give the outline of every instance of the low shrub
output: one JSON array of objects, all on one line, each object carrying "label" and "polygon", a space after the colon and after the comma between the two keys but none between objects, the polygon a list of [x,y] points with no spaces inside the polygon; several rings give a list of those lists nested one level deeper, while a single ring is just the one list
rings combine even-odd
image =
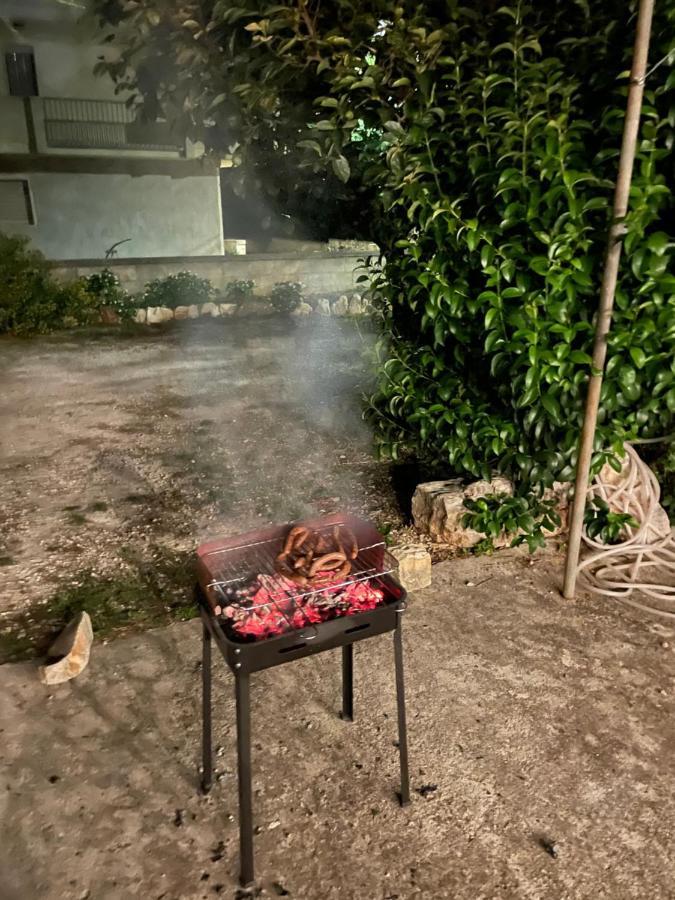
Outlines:
[{"label": "low shrub", "polygon": [[59,328],[90,324],[99,318],[99,300],[89,293],[85,279],[78,279],[66,284],[59,283],[51,277],[48,264],[42,254],[28,247],[29,238],[0,233],[0,333],[8,332],[19,335],[49,332]]},{"label": "low shrub", "polygon": [[88,291],[87,279],[80,278],[62,285],[57,285],[58,305],[61,316],[60,320],[55,323],[54,328],[90,325],[100,322],[101,305],[100,298]]},{"label": "low shrub", "polygon": [[302,292],[303,287],[301,283],[291,282],[282,282],[275,284],[270,295],[270,302],[275,311],[282,313],[289,313],[296,309],[302,301],[303,297]]},{"label": "low shrub", "polygon": [[98,306],[111,308],[121,321],[129,321],[133,319],[136,307],[132,298],[121,286],[117,275],[108,268],[104,269],[87,277],[85,281],[87,290],[97,301]]},{"label": "low shrub", "polygon": [[510,546],[517,546],[526,542],[531,553],[545,544],[545,532],[553,532],[560,524],[560,518],[555,508],[555,500],[510,495],[503,493],[496,493],[473,500],[468,498],[463,501],[467,511],[462,518],[462,526],[471,528],[487,536],[476,549],[482,551],[494,548],[494,540],[498,538],[511,538]]},{"label": "low shrub", "polygon": [[612,511],[606,501],[600,497],[594,497],[587,506],[584,517],[584,522],[588,536],[592,539],[604,544],[613,545],[620,543],[630,537],[630,528],[638,528],[639,524],[632,515],[625,513],[617,513]]},{"label": "low shrub", "polygon": [[47,263],[41,254],[28,248],[28,239],[20,236],[12,236],[0,233],[0,332],[22,333],[23,319],[31,306],[41,307],[32,311],[34,317],[39,321],[49,322],[54,316],[56,311],[52,289],[46,290],[50,283]]},{"label": "low shrub", "polygon": [[252,297],[255,284],[253,280],[235,280],[229,282],[226,286],[223,292],[223,298],[226,303],[231,303],[240,306],[245,302]]},{"label": "low shrub", "polygon": [[147,307],[164,307],[173,308],[205,303],[212,300],[216,292],[209,280],[187,271],[183,271],[163,278],[155,279],[147,283],[142,293],[137,300],[137,305]]}]

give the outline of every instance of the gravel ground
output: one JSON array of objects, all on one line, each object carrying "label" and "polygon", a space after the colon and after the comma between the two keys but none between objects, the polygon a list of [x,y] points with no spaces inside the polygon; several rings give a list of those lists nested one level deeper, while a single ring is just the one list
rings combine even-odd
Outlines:
[{"label": "gravel ground", "polygon": [[59,587],[112,581],[151,566],[159,570],[168,554],[188,556],[201,540],[299,516],[345,508],[374,517],[382,526],[402,521],[386,468],[372,458],[370,432],[361,419],[361,392],[367,387],[372,337],[355,323],[312,317],[310,322],[287,319],[196,320],[124,333],[115,329],[29,340],[0,340],[1,414],[3,426],[0,448],[0,567],[4,585],[0,600],[0,616],[11,622],[13,616],[47,603]]},{"label": "gravel ground", "polygon": [[254,797],[258,886],[251,894],[237,891],[237,820],[232,687],[223,663],[217,665],[215,737],[218,779],[208,799],[197,793],[200,640],[197,622],[177,624],[94,647],[90,667],[74,682],[49,689],[38,683],[32,662],[0,666],[0,896],[5,900],[128,900],[210,900],[214,897],[285,897],[309,900],[477,900],[481,898],[660,900],[673,897],[672,847],[675,836],[673,633],[630,610],[584,599],[569,605],[557,594],[561,558],[504,551],[494,556],[445,562],[434,567],[434,586],[414,596],[404,620],[413,803],[402,811],[396,803],[397,765],[392,643],[389,635],[362,642],[355,651],[355,723],[339,720],[340,652],[327,653],[252,676]]}]

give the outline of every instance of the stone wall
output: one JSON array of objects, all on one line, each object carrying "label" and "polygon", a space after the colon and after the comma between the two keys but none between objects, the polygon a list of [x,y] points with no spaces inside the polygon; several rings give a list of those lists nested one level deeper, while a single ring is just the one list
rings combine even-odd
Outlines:
[{"label": "stone wall", "polygon": [[275,283],[287,281],[303,283],[305,295],[336,295],[357,289],[356,277],[361,273],[356,270],[365,254],[352,251],[337,251],[321,253],[257,254],[218,256],[141,258],[104,260],[76,260],[54,263],[53,274],[62,281],[81,276],[86,276],[107,267],[117,274],[123,287],[131,293],[140,292],[148,281],[186,270],[199,276],[208,278],[217,289],[222,289],[233,280],[254,280],[256,296],[268,296]]}]

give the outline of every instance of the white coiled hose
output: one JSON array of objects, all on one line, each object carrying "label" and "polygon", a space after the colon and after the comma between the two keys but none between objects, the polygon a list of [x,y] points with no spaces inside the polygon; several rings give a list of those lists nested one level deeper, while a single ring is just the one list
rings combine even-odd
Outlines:
[{"label": "white coiled hose", "polygon": [[590,538],[584,529],[582,536],[586,551],[576,571],[594,593],[619,600],[639,609],[659,616],[675,619],[675,537],[666,513],[659,503],[661,489],[655,476],[631,445],[625,444],[626,456],[620,474],[607,466],[596,476],[588,491],[588,502],[596,497],[604,499],[612,512],[630,514],[638,524],[638,528],[627,526],[629,536],[619,544],[607,545]]}]

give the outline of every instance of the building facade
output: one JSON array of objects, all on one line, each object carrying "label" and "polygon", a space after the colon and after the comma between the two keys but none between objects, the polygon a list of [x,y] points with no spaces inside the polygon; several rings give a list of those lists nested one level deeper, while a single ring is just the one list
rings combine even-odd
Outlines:
[{"label": "building facade", "polygon": [[33,245],[52,260],[116,257],[210,256],[223,254],[223,232],[218,165],[200,157],[199,149],[179,139],[165,122],[143,122],[115,91],[108,76],[94,77],[93,70],[98,59],[114,52],[80,6],[55,0],[0,0],[0,221],[0,231],[29,236]]}]

